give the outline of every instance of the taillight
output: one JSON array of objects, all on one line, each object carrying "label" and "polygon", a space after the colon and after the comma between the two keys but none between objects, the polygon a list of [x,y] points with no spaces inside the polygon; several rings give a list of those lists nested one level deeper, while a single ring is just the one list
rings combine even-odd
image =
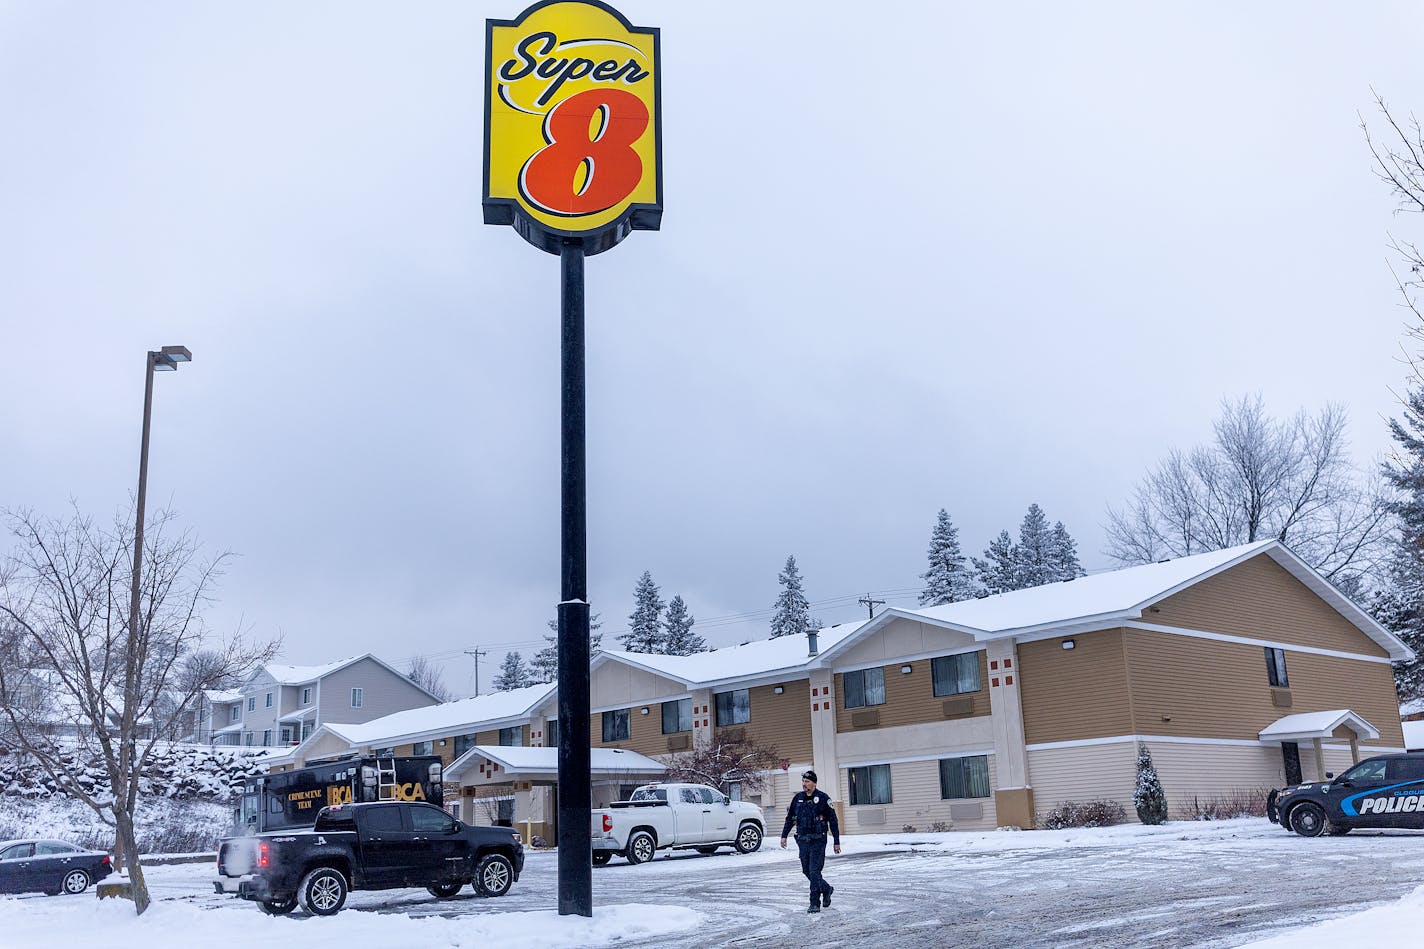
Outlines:
[{"label": "taillight", "polygon": [[102,859],[102,864],[107,867],[111,867],[111,861],[109,855],[105,855]]},{"label": "taillight", "polygon": [[259,845],[258,865],[261,868],[266,868],[270,866],[269,845],[264,842]]},{"label": "taillight", "polygon": [[611,832],[612,828],[612,821],[610,815],[604,814],[606,815],[602,815],[602,830],[606,833]]}]

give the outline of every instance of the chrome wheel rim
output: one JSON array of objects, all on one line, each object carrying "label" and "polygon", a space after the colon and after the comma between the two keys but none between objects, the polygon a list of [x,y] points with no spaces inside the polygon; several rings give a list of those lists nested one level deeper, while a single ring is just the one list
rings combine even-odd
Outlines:
[{"label": "chrome wheel rim", "polygon": [[337,905],[340,899],[341,883],[333,877],[325,876],[315,881],[312,887],[311,898],[312,902],[319,910],[331,910]]},{"label": "chrome wheel rim", "polygon": [[503,862],[496,861],[488,865],[483,872],[483,883],[485,888],[490,891],[500,891],[508,885],[509,877],[509,870]]},{"label": "chrome wheel rim", "polygon": [[73,871],[65,877],[64,883],[64,887],[67,892],[73,894],[82,892],[88,885],[87,876],[81,871]]},{"label": "chrome wheel rim", "polygon": [[742,830],[739,836],[739,843],[743,849],[749,850],[754,848],[758,841],[758,833],[753,827],[747,827]]},{"label": "chrome wheel rim", "polygon": [[634,843],[634,850],[640,861],[647,861],[651,859],[653,852],[653,845],[651,839],[646,836],[642,836]]}]

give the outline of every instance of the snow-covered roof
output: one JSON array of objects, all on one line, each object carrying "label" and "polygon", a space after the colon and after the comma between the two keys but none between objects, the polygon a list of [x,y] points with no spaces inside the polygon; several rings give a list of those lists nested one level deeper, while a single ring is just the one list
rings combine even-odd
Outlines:
[{"label": "snow-covered roof", "polygon": [[1412,751],[1419,750],[1424,750],[1424,721],[1408,721],[1401,723],[1404,733],[1405,748]]},{"label": "snow-covered roof", "polygon": [[[456,780],[480,758],[495,762],[503,771],[523,775],[556,775],[558,771],[558,749],[554,747],[475,746],[451,764],[445,772],[445,780]],[[595,775],[637,774],[660,775],[666,772],[666,766],[654,759],[633,751],[622,749],[592,748],[590,752],[590,774]]]},{"label": "snow-covered roof", "polygon": [[320,665],[303,666],[268,663],[261,667],[278,685],[296,685],[314,681],[331,673],[339,670],[371,655],[367,654],[355,656]]},{"label": "snow-covered roof", "polygon": [[204,690],[205,697],[212,703],[234,703],[242,700],[242,696],[239,692],[219,690]]},{"label": "snow-covered roof", "polygon": [[233,733],[241,731],[244,725],[240,722],[239,723],[235,723],[213,731],[214,735]]},{"label": "snow-covered roof", "polygon": [[928,622],[973,635],[980,640],[1025,635],[1069,626],[1140,619],[1148,606],[1260,554],[1268,555],[1389,653],[1391,659],[1411,658],[1412,652],[1398,639],[1282,544],[1273,539],[1153,564],[1129,567],[1053,584],[917,610],[891,608],[863,624],[855,634],[822,651],[823,665],[855,641],[899,618]]},{"label": "snow-covered roof", "polygon": [[1328,738],[1342,725],[1348,726],[1363,740],[1373,740],[1379,737],[1379,731],[1362,717],[1348,709],[1334,710],[1292,714],[1282,717],[1260,731],[1259,738],[1264,741],[1294,741],[1303,739]]},{"label": "snow-covered roof", "polygon": [[315,731],[308,741],[325,731],[334,733],[354,746],[386,746],[488,728],[501,722],[525,716],[552,693],[554,685],[549,683],[495,693],[398,712],[360,724],[327,723]]},{"label": "snow-covered roof", "polygon": [[[800,634],[736,645],[685,656],[675,656],[604,650],[594,660],[594,668],[605,661],[615,660],[677,680],[690,686],[705,686],[732,679],[745,679],[782,672],[800,671],[816,666],[817,658],[808,655],[808,638]],[[843,641],[865,623],[844,624],[819,630],[818,649],[822,652]]]},{"label": "snow-covered roof", "polygon": [[280,722],[299,722],[317,714],[317,706],[308,706],[308,707],[296,710],[290,713],[280,716],[277,720]]}]

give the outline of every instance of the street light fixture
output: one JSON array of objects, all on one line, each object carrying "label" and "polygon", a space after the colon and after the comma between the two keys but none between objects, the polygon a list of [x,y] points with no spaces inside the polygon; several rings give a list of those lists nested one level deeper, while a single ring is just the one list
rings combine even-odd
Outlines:
[{"label": "street light fixture", "polygon": [[[134,542],[129,623],[129,637],[136,637],[138,629],[140,585],[146,496],[146,489],[153,382],[153,372],[158,371],[172,371],[177,369],[178,363],[191,361],[191,352],[184,346],[166,346],[156,351],[149,351],[146,356],[144,409],[143,413],[140,464],[136,505],[137,509]],[[136,681],[137,669],[126,668],[126,686]],[[130,667],[134,660],[134,650],[126,650]]]}]

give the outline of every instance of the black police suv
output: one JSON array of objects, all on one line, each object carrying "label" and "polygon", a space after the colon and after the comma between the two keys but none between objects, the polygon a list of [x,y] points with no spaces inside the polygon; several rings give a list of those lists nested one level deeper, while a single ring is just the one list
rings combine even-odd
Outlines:
[{"label": "black police suv", "polygon": [[1327,773],[1325,782],[1303,784],[1271,792],[1266,802],[1269,819],[1303,836],[1341,835],[1358,828],[1399,828],[1424,829],[1424,753],[1378,755],[1359,763],[1338,777]]}]

